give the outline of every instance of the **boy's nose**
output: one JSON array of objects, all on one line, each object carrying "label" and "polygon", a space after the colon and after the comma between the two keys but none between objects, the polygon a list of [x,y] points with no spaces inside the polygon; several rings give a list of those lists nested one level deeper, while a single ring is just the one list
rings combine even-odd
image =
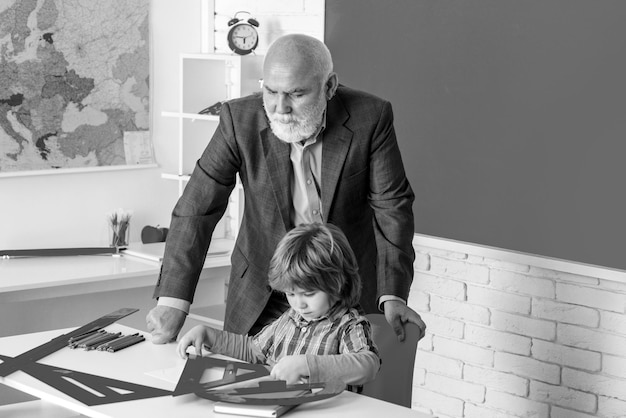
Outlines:
[{"label": "boy's nose", "polygon": [[303,299],[305,298],[297,297],[296,300],[296,306],[301,309],[305,308],[306,306],[306,301]]}]

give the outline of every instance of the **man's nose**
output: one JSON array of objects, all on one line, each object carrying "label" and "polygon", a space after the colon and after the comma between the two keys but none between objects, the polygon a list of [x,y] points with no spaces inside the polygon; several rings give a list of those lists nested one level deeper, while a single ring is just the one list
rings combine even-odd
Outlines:
[{"label": "man's nose", "polygon": [[287,95],[279,94],[276,101],[276,112],[282,114],[286,114],[291,112],[291,108],[288,96]]}]

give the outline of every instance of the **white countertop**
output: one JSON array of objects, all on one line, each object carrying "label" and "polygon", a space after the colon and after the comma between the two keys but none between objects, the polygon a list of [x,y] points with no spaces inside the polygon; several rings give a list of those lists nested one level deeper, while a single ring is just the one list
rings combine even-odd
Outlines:
[{"label": "white countertop", "polygon": [[[20,257],[0,259],[0,301],[5,300],[15,301],[90,293],[115,289],[122,289],[154,285],[160,268],[160,262],[150,257],[160,245],[162,251],[163,243],[155,244],[131,244],[138,255],[101,255],[46,257]],[[234,240],[214,240],[204,267],[206,269],[230,266],[230,249]],[[141,257],[142,247],[146,250],[147,257]]]}]

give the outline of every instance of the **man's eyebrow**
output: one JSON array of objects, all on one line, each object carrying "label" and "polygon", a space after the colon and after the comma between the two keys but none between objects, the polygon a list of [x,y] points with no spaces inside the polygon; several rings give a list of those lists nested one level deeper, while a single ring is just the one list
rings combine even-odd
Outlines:
[{"label": "man's eyebrow", "polygon": [[[296,88],[283,92],[286,94],[301,93],[305,93],[310,89],[305,88],[297,87]],[[277,91],[269,87],[265,84],[264,83],[263,88],[272,93],[276,93]]]}]

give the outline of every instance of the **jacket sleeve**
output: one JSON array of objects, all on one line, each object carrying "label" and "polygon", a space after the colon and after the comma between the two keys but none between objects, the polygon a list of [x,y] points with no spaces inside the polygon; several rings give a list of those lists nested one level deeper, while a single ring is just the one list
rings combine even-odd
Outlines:
[{"label": "jacket sleeve", "polygon": [[394,295],[407,300],[413,277],[413,264],[415,256],[412,241],[414,233],[414,222],[412,206],[415,196],[406,176],[394,129],[392,108],[390,102],[384,102],[378,122],[374,132],[370,153],[370,186],[369,201],[374,213],[374,231],[378,255],[378,292],[377,297],[384,295]]},{"label": "jacket sleeve", "polygon": [[240,163],[234,136],[233,123],[227,102],[220,111],[220,123],[208,145],[196,165],[189,181],[173,210],[169,232],[167,237],[163,262],[159,278],[154,293],[155,298],[162,296],[178,298],[192,302],[194,294],[215,227],[227,208],[229,196],[236,183],[236,175]]}]

